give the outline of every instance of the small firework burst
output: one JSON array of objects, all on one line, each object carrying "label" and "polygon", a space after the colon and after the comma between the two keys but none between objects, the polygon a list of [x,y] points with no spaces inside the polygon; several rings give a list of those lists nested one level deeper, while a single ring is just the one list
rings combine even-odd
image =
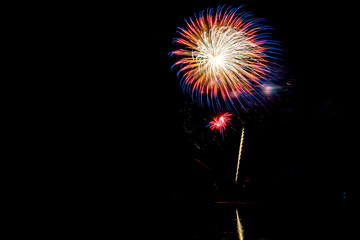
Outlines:
[{"label": "small firework burst", "polygon": [[225,130],[228,125],[228,124],[232,124],[230,122],[232,114],[228,113],[225,113],[221,115],[213,118],[213,120],[209,123],[208,127],[212,130],[218,130],[223,136],[223,134]]}]

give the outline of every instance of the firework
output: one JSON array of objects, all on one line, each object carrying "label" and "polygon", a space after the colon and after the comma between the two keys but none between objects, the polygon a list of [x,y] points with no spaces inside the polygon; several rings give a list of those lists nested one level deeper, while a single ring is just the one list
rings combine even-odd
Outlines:
[{"label": "firework", "polygon": [[237,185],[238,181],[238,176],[240,164],[241,156],[243,146],[244,136],[244,132],[245,128],[243,125],[241,136],[240,144],[239,149],[238,160],[236,172],[235,182]]},{"label": "firework", "polygon": [[228,124],[232,124],[230,122],[231,118],[229,117],[233,116],[229,113],[225,113],[217,117],[214,117],[212,121],[210,122],[208,126],[209,126],[211,130],[218,130],[223,136],[224,131],[226,128]]},{"label": "firework", "polygon": [[183,47],[174,51],[170,54],[182,57],[173,65],[181,67],[178,76],[182,74],[181,84],[185,92],[198,99],[203,105],[204,99],[209,106],[215,109],[221,110],[224,104],[229,111],[237,110],[238,106],[245,110],[250,106],[257,104],[262,104],[263,100],[260,89],[263,85],[273,81],[275,78],[275,73],[277,68],[276,57],[278,51],[276,42],[268,39],[269,33],[265,32],[271,28],[259,23],[262,19],[253,18],[251,13],[239,13],[239,8],[228,8],[224,11],[224,6],[219,6],[214,14],[214,9],[208,9],[205,14],[203,10],[194,20],[190,18],[185,28],[180,28],[179,34],[182,36],[173,40]]}]

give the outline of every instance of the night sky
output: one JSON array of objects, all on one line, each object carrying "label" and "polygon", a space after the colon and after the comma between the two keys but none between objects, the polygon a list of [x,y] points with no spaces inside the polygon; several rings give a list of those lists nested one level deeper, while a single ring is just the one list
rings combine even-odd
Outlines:
[{"label": "night sky", "polygon": [[[358,76],[354,54],[358,38],[355,31],[353,5],[348,5],[344,2],[312,1],[186,1],[149,2],[130,10],[134,14],[125,19],[131,33],[120,38],[126,42],[120,47],[130,51],[130,58],[121,54],[117,60],[130,62],[130,70],[122,66],[120,81],[116,86],[122,87],[123,82],[130,85],[121,90],[120,113],[114,117],[126,121],[116,127],[115,134],[110,134],[114,142],[128,141],[130,153],[118,153],[124,162],[131,162],[131,169],[121,169],[122,175],[130,171],[133,176],[120,184],[129,185],[134,195],[128,193],[127,197],[136,198],[143,208],[151,208],[141,218],[151,222],[151,218],[159,216],[160,220],[150,224],[151,232],[162,239],[205,239],[206,230],[211,218],[208,213],[218,199],[236,199],[255,202],[271,217],[265,218],[283,225],[286,233],[294,237],[274,236],[270,239],[299,239],[307,234],[299,232],[303,227],[319,231],[306,239],[324,239],[319,236],[331,236],[327,229],[337,229],[334,234],[340,236],[351,229],[350,220],[354,200],[357,177],[356,159],[358,114],[356,81]],[[273,27],[273,39],[282,42],[284,70],[283,83],[291,84],[280,92],[267,111],[261,111],[246,118],[245,140],[240,171],[240,183],[248,181],[246,189],[239,189],[233,185],[241,130],[241,122],[235,119],[233,127],[227,130],[224,140],[206,127],[214,112],[193,102],[181,89],[175,70],[170,70],[176,59],[167,54],[176,48],[171,42],[176,36],[177,27],[185,26],[184,19],[210,7],[215,8],[220,4],[227,4],[235,7],[246,5],[244,10],[253,12],[256,17],[267,19],[265,23]],[[110,162],[109,167],[121,168],[123,164]],[[115,153],[116,143],[106,147]],[[122,138],[122,131],[129,132],[130,137]],[[118,105],[113,103],[103,111],[114,108]],[[306,219],[304,226],[293,227]]]},{"label": "night sky", "polygon": [[[253,12],[256,17],[265,18],[267,24],[274,27],[273,38],[281,42],[284,50],[283,61],[285,68],[284,81],[292,84],[279,97],[267,112],[260,112],[247,120],[242,161],[240,168],[240,181],[250,180],[247,194],[236,193],[233,184],[240,137],[241,125],[235,121],[233,128],[228,130],[224,141],[205,126],[214,114],[211,110],[191,102],[190,98],[182,92],[176,70],[169,70],[176,60],[167,54],[173,50],[172,39],[177,37],[176,28],[184,25],[184,18],[193,17],[194,13],[211,7],[216,8],[220,1],[184,1],[151,3],[142,12],[146,17],[141,20],[140,52],[137,58],[140,74],[136,81],[144,94],[135,105],[141,130],[133,141],[136,146],[145,146],[146,151],[139,163],[144,164],[144,198],[152,199],[158,215],[160,211],[165,218],[159,224],[165,235],[174,235],[166,239],[190,239],[194,236],[203,239],[196,229],[206,229],[210,221],[202,223],[214,199],[237,197],[245,201],[255,201],[268,210],[268,214],[277,216],[273,220],[285,225],[285,232],[292,236],[286,239],[298,239],[293,235],[304,237],[305,233],[300,234],[298,229],[283,219],[287,218],[298,223],[305,219],[310,219],[306,225],[311,230],[318,230],[317,234],[307,239],[330,235],[325,229],[332,228],[338,229],[335,235],[341,236],[351,228],[349,219],[357,177],[356,156],[357,99],[355,94],[356,68],[353,56],[354,29],[350,23],[355,20],[349,5],[332,5],[328,2],[300,1],[230,1],[225,3],[235,6],[246,4],[244,10]],[[330,225],[331,215],[336,219]],[[279,235],[277,239],[287,238]],[[320,221],[325,225],[319,226]]]},{"label": "night sky", "polygon": [[[244,176],[248,170],[250,175],[267,178],[271,181],[278,181],[287,182],[286,177],[291,178],[304,188],[304,182],[311,188],[318,184],[330,191],[344,191],[351,187],[355,174],[353,166],[355,142],[353,138],[356,124],[355,76],[355,64],[352,57],[351,36],[352,26],[348,25],[354,17],[349,10],[350,6],[339,6],[317,3],[273,1],[232,1],[227,3],[234,6],[246,4],[245,10],[254,12],[256,17],[266,18],[266,23],[274,27],[273,38],[281,42],[284,50],[285,82],[290,82],[291,86],[281,93],[268,112],[260,112],[248,119],[244,153]],[[209,7],[217,7],[219,1],[200,2],[186,1],[178,5],[171,3],[151,4],[146,21],[151,21],[149,32],[143,39],[144,63],[146,70],[145,85],[149,90],[147,94],[150,106],[144,112],[144,117],[150,121],[144,124],[152,136],[160,136],[155,142],[154,152],[167,159],[165,163],[175,171],[171,176],[197,172],[197,163],[192,159],[196,158],[210,165],[227,168],[236,160],[241,126],[235,126],[235,133],[228,131],[229,136],[223,141],[219,137],[214,140],[206,127],[207,122],[214,114],[211,110],[191,102],[190,98],[182,92],[175,70],[169,70],[176,58],[169,57],[168,53],[173,50],[172,39],[176,37],[177,26],[184,26],[184,18],[192,17],[194,12],[198,12]],[[222,169],[219,173],[219,181],[227,181],[228,170]],[[214,148],[200,149],[195,144],[204,146],[214,144]],[[200,180],[203,176],[199,173],[192,177]]]}]

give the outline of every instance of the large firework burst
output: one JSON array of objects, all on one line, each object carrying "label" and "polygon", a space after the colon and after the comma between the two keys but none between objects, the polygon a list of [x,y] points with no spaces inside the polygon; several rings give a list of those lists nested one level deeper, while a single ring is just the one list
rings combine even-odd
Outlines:
[{"label": "large firework burst", "polygon": [[267,39],[270,34],[265,32],[271,28],[259,23],[262,19],[253,18],[251,13],[238,13],[240,8],[228,8],[224,11],[224,5],[217,8],[215,15],[213,9],[208,9],[206,13],[200,12],[197,18],[195,14],[195,20],[186,21],[188,27],[180,29],[179,33],[181,37],[174,40],[176,43],[180,44],[184,47],[173,51],[170,55],[177,55],[182,57],[174,64],[180,66],[180,70],[177,75],[182,75],[181,82],[183,89],[193,97],[197,98],[202,104],[205,98],[208,105],[217,110],[221,110],[224,104],[229,111],[237,110],[238,106],[245,110],[255,104],[261,104],[263,100],[259,89],[265,84],[271,83],[275,78],[275,74],[277,67],[276,61],[277,47],[277,43]]}]

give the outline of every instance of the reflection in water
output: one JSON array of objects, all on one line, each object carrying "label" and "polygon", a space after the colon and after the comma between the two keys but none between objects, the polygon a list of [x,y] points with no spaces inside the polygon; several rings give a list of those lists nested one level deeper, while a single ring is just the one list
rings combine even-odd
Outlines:
[{"label": "reflection in water", "polygon": [[237,229],[239,240],[244,240],[243,233],[243,229],[239,216],[238,212],[238,208],[236,208],[236,217],[237,225]]}]

